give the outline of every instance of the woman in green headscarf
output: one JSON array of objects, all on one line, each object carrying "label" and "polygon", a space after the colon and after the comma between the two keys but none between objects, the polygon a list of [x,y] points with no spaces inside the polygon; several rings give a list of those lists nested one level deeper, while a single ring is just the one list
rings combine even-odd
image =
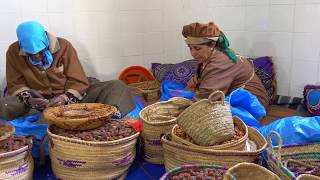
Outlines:
[{"label": "woman in green headscarf", "polygon": [[[196,76],[191,79],[187,84],[187,88],[196,90],[195,100],[206,98],[213,92],[216,90],[221,90],[227,95],[234,90],[238,88],[243,88],[249,91],[256,96],[262,105],[266,108],[268,107],[267,93],[262,83],[255,73],[253,65],[249,61],[242,57],[236,55],[229,47],[229,43],[224,33],[212,22],[206,23],[208,24],[194,23],[190,24],[183,27],[182,33],[194,59],[198,61],[197,72]],[[214,99],[218,99],[218,97],[214,97]]]}]

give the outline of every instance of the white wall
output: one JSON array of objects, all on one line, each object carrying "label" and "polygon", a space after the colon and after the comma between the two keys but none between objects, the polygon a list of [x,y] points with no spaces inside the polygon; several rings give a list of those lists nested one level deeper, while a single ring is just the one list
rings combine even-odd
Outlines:
[{"label": "white wall", "polygon": [[149,67],[151,62],[177,62],[191,58],[181,35],[182,26],[195,21],[204,22],[211,20],[215,21],[230,39],[232,48],[244,55],[257,56],[268,55],[273,56],[277,70],[278,88],[278,94],[301,96],[303,86],[307,83],[314,83],[320,81],[320,73],[319,69],[320,59],[320,0],[9,0],[0,0],[0,88],[4,86],[5,62],[5,52],[10,43],[16,40],[15,29],[20,22],[27,20],[36,20],[42,23],[48,31],[68,39],[73,43],[77,50],[83,65],[88,75],[96,76],[104,80],[115,78],[124,67],[131,65],[143,65]]}]

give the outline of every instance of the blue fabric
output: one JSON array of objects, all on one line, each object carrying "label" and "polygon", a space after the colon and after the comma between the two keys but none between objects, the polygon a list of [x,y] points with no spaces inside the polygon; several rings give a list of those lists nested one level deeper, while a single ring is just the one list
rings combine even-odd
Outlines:
[{"label": "blue fabric", "polygon": [[183,90],[186,88],[186,84],[180,83],[170,80],[166,80],[162,82],[161,87],[161,94],[160,101],[166,101],[173,97],[183,97],[187,99],[192,100],[193,96],[194,96],[194,92],[190,91]]},{"label": "blue fabric", "polygon": [[136,107],[124,117],[140,118],[138,117],[140,117],[139,114],[141,110],[145,107],[143,103],[139,98],[140,97],[134,96],[133,99],[135,103]]},{"label": "blue fabric", "polygon": [[29,57],[30,62],[34,65],[39,65],[43,67],[44,69],[48,69],[51,65],[53,62],[53,58],[51,53],[49,50],[49,41],[44,28],[40,23],[33,21],[29,21],[22,23],[17,27],[16,32],[19,43],[21,50],[29,54],[36,54],[45,49],[45,58],[44,60],[48,63],[44,64],[43,65],[41,61],[35,61],[30,58]]},{"label": "blue fabric", "polygon": [[[275,131],[279,133],[283,141],[283,144],[302,144],[320,142],[320,116],[309,117],[293,116],[292,117],[288,117],[280,119],[266,126],[259,128],[259,131],[266,139],[268,134],[271,131]],[[278,145],[278,143],[275,137],[272,137],[273,146],[274,145]]]},{"label": "blue fabric", "polygon": [[[39,153],[41,140],[42,136],[46,134],[46,131],[48,127],[48,124],[40,124],[36,123],[41,119],[41,114],[36,114],[34,115],[26,116],[17,118],[11,121],[11,124],[14,125],[14,126],[16,130],[16,135],[25,136],[29,135],[33,135],[36,137],[36,141],[33,148],[32,155],[34,157],[39,157]],[[45,150],[46,155],[48,155],[48,146],[46,143]]]}]

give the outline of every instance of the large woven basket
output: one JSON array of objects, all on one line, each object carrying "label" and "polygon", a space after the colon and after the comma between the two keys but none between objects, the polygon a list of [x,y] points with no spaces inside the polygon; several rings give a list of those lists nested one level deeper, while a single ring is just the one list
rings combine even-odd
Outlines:
[{"label": "large woven basket", "polygon": [[201,149],[199,148],[188,146],[176,143],[169,140],[169,136],[164,136],[161,138],[164,151],[165,167],[167,171],[180,166],[184,164],[213,164],[220,165],[228,167],[231,167],[238,163],[244,162],[248,162],[257,163],[261,158],[261,153],[266,149],[267,143],[263,136],[256,130],[252,128],[248,127],[249,134],[248,135],[249,139],[253,141],[257,145],[257,150],[248,151],[226,150]]},{"label": "large woven basket", "polygon": [[200,146],[180,137],[175,134],[175,131],[178,127],[178,125],[175,125],[172,129],[171,133],[172,141],[182,144],[195,147],[206,149],[210,149],[229,150],[244,150],[248,136],[248,129],[244,122],[239,118],[239,117],[235,116],[233,118],[234,125],[239,127],[244,134],[241,138],[231,142],[229,142],[225,144],[210,146]]},{"label": "large woven basket", "polygon": [[316,176],[308,174],[303,174],[299,175],[296,179],[297,180],[320,180],[320,177],[318,176]]},{"label": "large woven basket", "polygon": [[77,104],[72,104],[54,107],[47,108],[43,113],[44,118],[51,124],[53,124],[59,127],[64,129],[77,130],[84,130],[93,129],[101,126],[108,121],[113,114],[117,111],[116,107],[110,105],[98,103],[81,103]]},{"label": "large woven basket", "polygon": [[280,179],[277,175],[265,168],[259,165],[252,163],[240,163],[228,169],[224,175],[224,176],[223,180],[250,180],[254,179],[271,180],[280,180]]},{"label": "large woven basket", "polygon": [[33,143],[31,139],[29,141],[29,145],[27,145],[17,150],[5,153],[0,153],[0,179],[11,180],[31,180],[33,176],[33,172],[34,166],[33,159],[31,154],[32,146]]},{"label": "large woven basket", "polygon": [[142,135],[144,144],[145,160],[152,163],[163,164],[163,155],[161,141],[161,136],[164,134],[170,133],[172,128],[176,123],[176,118],[183,110],[187,106],[191,105],[192,101],[179,97],[175,97],[165,101],[159,102],[148,106],[143,109],[140,113],[140,117],[142,120],[143,126]]},{"label": "large woven basket", "polygon": [[[172,179],[172,176],[174,176],[180,173],[181,173],[192,170],[202,170],[206,168],[209,168],[214,170],[216,174],[217,175],[213,178],[220,180],[218,179],[222,179],[224,174],[227,170],[227,168],[222,166],[214,165],[210,165],[192,164],[188,164],[186,165],[182,165],[184,166],[177,167],[165,173],[160,179],[161,180],[168,180]],[[185,178],[180,178],[183,179]]]},{"label": "large woven basket", "polygon": [[[230,106],[227,102],[223,102],[225,97],[223,91],[214,91],[207,99],[203,99],[193,104],[180,114],[177,118],[177,123],[195,142],[195,143],[200,145],[205,146],[216,144],[228,140],[232,138],[234,133],[234,126],[231,113]],[[221,101],[212,102],[211,98],[218,94],[221,96]]]},{"label": "large woven basket", "polygon": [[51,165],[54,173],[57,178],[72,180],[84,180],[91,179],[89,180],[108,179],[124,179],[130,166],[135,158],[136,154],[136,144],[139,134],[138,132],[131,136],[119,140],[102,142],[98,142],[79,140],[57,135],[51,132],[49,127],[47,131],[49,138],[49,150],[51,161]]},{"label": "large woven basket", "polygon": [[11,136],[15,133],[15,129],[14,126],[13,126],[8,123],[2,124],[0,121],[0,147],[6,144]]},{"label": "large woven basket", "polygon": [[[282,179],[294,179],[301,174],[310,174],[320,176],[320,168],[319,164],[320,160],[320,143],[311,144],[291,145],[282,145],[282,140],[279,134],[275,131],[271,131],[268,135],[268,142],[269,146],[267,150],[267,155],[264,157],[267,163],[269,169],[275,173]],[[272,144],[271,138],[272,134],[276,136],[278,140],[278,147],[274,147]]]},{"label": "large woven basket", "polygon": [[128,84],[128,87],[131,91],[133,95],[141,97],[147,102],[154,102],[159,100],[161,96],[160,85],[160,83],[156,80],[152,80],[154,81],[146,81],[135,83]]}]

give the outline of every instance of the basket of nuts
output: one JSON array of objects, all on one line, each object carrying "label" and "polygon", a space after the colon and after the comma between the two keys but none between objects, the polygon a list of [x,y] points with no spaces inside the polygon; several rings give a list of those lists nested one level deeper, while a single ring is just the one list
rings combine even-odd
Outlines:
[{"label": "basket of nuts", "polygon": [[102,126],[105,122],[109,121],[111,116],[117,111],[116,107],[110,105],[98,103],[80,103],[78,104],[72,104],[54,107],[47,108],[43,113],[44,118],[51,124],[53,124],[59,127],[64,129],[75,130],[84,130],[93,129]]},{"label": "basket of nuts", "polygon": [[13,126],[8,123],[1,123],[0,121],[0,147],[4,146],[8,141],[11,136],[15,133],[15,129],[14,126]]},{"label": "basket of nuts", "polygon": [[160,179],[161,180],[171,180],[190,179],[213,179],[222,180],[224,174],[227,170],[227,168],[222,166],[214,165],[205,165],[192,164],[188,165],[184,165],[173,169],[164,174]]}]

